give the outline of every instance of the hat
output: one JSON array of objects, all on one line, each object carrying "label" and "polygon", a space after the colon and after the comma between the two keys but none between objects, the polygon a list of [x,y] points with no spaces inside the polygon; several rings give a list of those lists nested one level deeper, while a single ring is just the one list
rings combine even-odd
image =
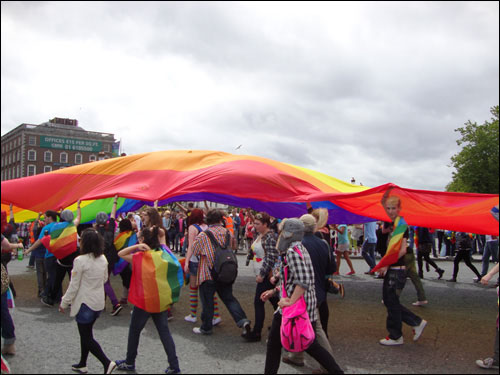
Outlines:
[{"label": "hat", "polygon": [[277,246],[278,250],[282,253],[286,251],[290,245],[294,242],[301,241],[303,237],[304,233],[304,225],[302,221],[293,217],[292,219],[286,219],[283,223],[281,232],[278,241]]},{"label": "hat", "polygon": [[73,211],[66,209],[60,213],[60,217],[63,221],[68,222],[69,222],[73,221],[74,217]]},{"label": "hat", "polygon": [[300,219],[304,225],[304,231],[310,233],[311,233],[315,232],[316,226],[316,220],[313,216],[309,214],[305,214],[300,217]]},{"label": "hat", "polygon": [[108,219],[108,216],[106,212],[102,212],[102,211],[98,213],[96,217],[96,223],[99,225],[107,224],[106,223]]}]

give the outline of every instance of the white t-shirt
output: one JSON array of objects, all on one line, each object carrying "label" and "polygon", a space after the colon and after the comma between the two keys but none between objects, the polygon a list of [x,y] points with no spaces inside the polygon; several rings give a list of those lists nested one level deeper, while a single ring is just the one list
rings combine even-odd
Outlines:
[{"label": "white t-shirt", "polygon": [[254,255],[253,262],[252,261],[255,274],[257,277],[260,273],[260,271],[262,264],[262,260],[264,259],[265,255],[265,251],[262,245],[262,237],[263,236],[259,235],[256,240],[252,243],[251,247],[253,251]]}]

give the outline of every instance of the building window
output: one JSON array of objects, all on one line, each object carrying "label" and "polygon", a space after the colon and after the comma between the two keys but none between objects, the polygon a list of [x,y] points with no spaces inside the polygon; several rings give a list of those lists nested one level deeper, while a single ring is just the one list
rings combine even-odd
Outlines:
[{"label": "building window", "polygon": [[29,136],[29,140],[28,142],[30,143],[27,143],[31,146],[36,146],[36,137],[34,136]]},{"label": "building window", "polygon": [[75,154],[75,164],[82,164],[83,157],[82,154]]},{"label": "building window", "polygon": [[96,161],[96,155],[90,155],[89,157],[89,161],[92,161],[90,162],[95,161]]},{"label": "building window", "polygon": [[50,151],[45,151],[44,154],[44,161],[47,162],[52,162],[52,152]]},{"label": "building window", "polygon": [[28,161],[36,161],[36,151],[34,150],[29,150],[28,153]]},{"label": "building window", "polygon": [[65,152],[64,152],[60,154],[60,162],[63,163],[67,163],[68,161],[68,154]]},{"label": "building window", "polygon": [[104,152],[110,152],[110,145],[108,144],[104,144],[103,147]]},{"label": "building window", "polygon": [[17,165],[16,170],[16,178],[22,177],[20,175],[20,167],[21,166]]},{"label": "building window", "polygon": [[32,176],[36,174],[36,166],[34,165],[28,165],[27,168],[27,176]]},{"label": "building window", "polygon": [[36,165],[30,164],[28,165],[27,166],[27,176],[32,176],[36,174]]},{"label": "building window", "polygon": [[44,173],[52,171],[52,166],[49,166],[45,165],[44,168]]}]

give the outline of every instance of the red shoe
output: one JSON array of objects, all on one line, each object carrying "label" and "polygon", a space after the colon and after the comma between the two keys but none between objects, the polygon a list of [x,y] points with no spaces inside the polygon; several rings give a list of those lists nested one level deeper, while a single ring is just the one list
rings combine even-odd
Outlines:
[{"label": "red shoe", "polygon": [[339,275],[339,274],[338,270],[337,272],[334,272],[333,275]]},{"label": "red shoe", "polygon": [[355,271],[351,271],[351,272],[346,273],[346,275],[354,275],[355,273]]}]

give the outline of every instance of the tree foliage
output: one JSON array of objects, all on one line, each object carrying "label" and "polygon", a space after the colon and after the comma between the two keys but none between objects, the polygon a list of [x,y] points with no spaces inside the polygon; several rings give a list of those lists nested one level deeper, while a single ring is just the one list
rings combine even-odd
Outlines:
[{"label": "tree foliage", "polygon": [[499,194],[499,106],[497,105],[489,110],[493,116],[490,122],[486,121],[481,125],[469,121],[464,124],[466,126],[455,129],[455,131],[460,133],[461,137],[457,142],[458,146],[462,146],[462,150],[451,157],[451,166],[455,168],[452,180],[446,187],[447,191],[480,193]]}]

